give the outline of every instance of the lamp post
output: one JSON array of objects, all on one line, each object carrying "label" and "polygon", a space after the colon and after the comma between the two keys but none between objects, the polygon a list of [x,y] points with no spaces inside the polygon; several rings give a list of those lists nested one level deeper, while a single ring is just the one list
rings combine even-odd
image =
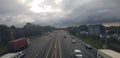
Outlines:
[{"label": "lamp post", "polygon": [[14,35],[14,31],[12,30],[11,29],[10,35],[10,39],[13,40],[15,39]]},{"label": "lamp post", "polygon": [[108,32],[107,30],[105,33],[105,37],[103,47],[105,49],[109,48],[108,47],[108,38],[111,37],[107,34]]}]

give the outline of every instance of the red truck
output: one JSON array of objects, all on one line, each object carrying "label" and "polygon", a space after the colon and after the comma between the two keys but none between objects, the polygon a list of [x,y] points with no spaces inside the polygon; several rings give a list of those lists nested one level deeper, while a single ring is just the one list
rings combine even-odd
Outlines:
[{"label": "red truck", "polygon": [[29,39],[27,38],[21,38],[19,39],[13,40],[8,43],[8,47],[10,52],[15,52],[20,51],[25,48],[29,45]]}]

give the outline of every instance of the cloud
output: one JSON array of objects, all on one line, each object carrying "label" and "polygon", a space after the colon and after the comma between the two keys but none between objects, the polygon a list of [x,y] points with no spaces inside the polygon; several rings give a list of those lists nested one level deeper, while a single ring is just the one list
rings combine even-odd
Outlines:
[{"label": "cloud", "polygon": [[29,8],[25,5],[24,4],[22,5],[15,0],[10,1],[12,0],[0,0],[0,14],[3,15],[11,15],[15,14],[14,15],[23,13],[30,12],[26,9]]},{"label": "cloud", "polygon": [[14,1],[6,0],[0,0],[0,24],[13,25],[19,26],[23,26],[26,22],[29,22],[42,25],[49,25],[59,27],[75,25],[86,24],[92,24],[103,23],[107,23],[120,22],[120,3],[119,5],[120,0],[12,0]]}]

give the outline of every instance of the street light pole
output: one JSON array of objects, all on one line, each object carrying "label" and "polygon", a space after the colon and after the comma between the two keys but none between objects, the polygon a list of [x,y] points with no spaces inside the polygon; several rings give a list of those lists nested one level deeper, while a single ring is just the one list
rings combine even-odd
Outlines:
[{"label": "street light pole", "polygon": [[105,37],[103,47],[105,49],[109,48],[108,47],[108,40],[109,36],[107,36],[107,33],[108,31],[105,32]]}]

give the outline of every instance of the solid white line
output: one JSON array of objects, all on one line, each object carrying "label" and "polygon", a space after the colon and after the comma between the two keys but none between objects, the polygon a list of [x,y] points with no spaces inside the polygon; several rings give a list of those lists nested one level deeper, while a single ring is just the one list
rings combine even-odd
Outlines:
[{"label": "solid white line", "polygon": [[[55,54],[55,58],[56,58],[56,54],[57,44],[56,46],[57,40],[57,36],[55,37],[55,41],[54,48],[52,50],[52,58],[54,58],[54,56]],[[54,51],[54,49],[55,49],[55,50]],[[54,53],[54,54],[53,54],[53,53]]]},{"label": "solid white line", "polygon": [[56,33],[56,37],[55,40],[56,38],[55,47],[55,58],[56,58],[57,54],[57,35]]},{"label": "solid white line", "polygon": [[[36,54],[36,58],[38,56],[39,52],[39,50]],[[42,49],[43,48],[39,49],[42,50]]]},{"label": "solid white line", "polygon": [[60,58],[62,58],[61,52],[61,48],[60,39],[59,37],[59,46]]}]

